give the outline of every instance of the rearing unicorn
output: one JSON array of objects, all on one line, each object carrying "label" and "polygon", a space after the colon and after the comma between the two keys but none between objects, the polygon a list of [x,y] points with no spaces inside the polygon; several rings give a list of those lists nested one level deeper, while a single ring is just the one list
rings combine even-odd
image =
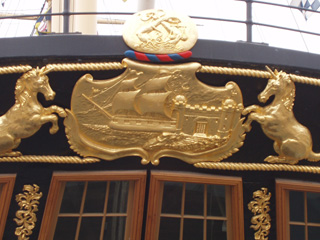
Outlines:
[{"label": "rearing unicorn", "polygon": [[52,69],[47,69],[44,67],[40,69],[39,68],[33,69],[22,75],[17,81],[15,89],[15,103],[5,114],[0,117],[0,156],[18,156],[22,154],[19,152],[12,152],[12,149],[16,148],[20,143],[22,138],[26,138],[31,136],[38,131],[43,124],[49,122],[53,123],[50,129],[50,133],[53,134],[57,132],[59,128],[57,123],[58,119],[57,114],[61,117],[65,117],[66,113],[64,109],[55,105],[45,108],[40,104],[37,98],[37,93],[42,93],[46,100],[53,100],[55,96],[55,92],[51,89],[48,76],[46,74]]},{"label": "rearing unicorn", "polygon": [[269,156],[263,160],[272,163],[282,163],[295,164],[304,159],[311,161],[320,161],[320,154],[314,153],[312,150],[312,140],[310,132],[307,128],[298,122],[295,117],[292,109],[294,104],[295,96],[295,86],[289,75],[284,72],[278,72],[276,69],[274,73],[267,67],[272,76],[268,81],[266,88],[259,94],[258,98],[260,102],[265,103],[270,97],[274,95],[274,100],[267,106],[263,107],[256,105],[249,106],[243,110],[243,115],[249,114],[247,120],[243,125],[248,133],[251,129],[251,121],[257,121],[260,125],[265,135],[274,141],[274,149],[278,156]]}]

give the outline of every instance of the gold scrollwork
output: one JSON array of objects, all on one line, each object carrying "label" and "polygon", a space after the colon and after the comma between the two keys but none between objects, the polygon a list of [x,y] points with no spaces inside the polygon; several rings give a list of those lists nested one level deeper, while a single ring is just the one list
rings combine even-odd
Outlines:
[{"label": "gold scrollwork", "polygon": [[253,199],[255,199],[248,204],[248,208],[254,215],[251,220],[252,225],[250,227],[254,229],[256,231],[254,235],[254,239],[257,240],[268,240],[268,236],[270,231],[271,225],[271,218],[269,214],[268,213],[270,210],[269,204],[270,204],[271,193],[269,192],[268,194],[268,189],[266,188],[261,188],[261,190],[255,191],[253,194]]},{"label": "gold scrollwork", "polygon": [[39,192],[39,186],[35,184],[31,185],[24,185],[23,189],[23,193],[17,194],[16,199],[20,208],[16,213],[16,218],[13,219],[17,223],[18,227],[16,228],[15,235],[18,236],[18,240],[28,240],[30,235],[32,234],[32,230],[34,229],[37,218],[35,212],[39,211],[38,210],[39,200],[42,196],[42,192]]}]

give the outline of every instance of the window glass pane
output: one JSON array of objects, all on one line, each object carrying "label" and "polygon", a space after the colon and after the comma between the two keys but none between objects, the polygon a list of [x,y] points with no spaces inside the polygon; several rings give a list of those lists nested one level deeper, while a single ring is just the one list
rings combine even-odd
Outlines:
[{"label": "window glass pane", "polygon": [[107,217],[106,219],[104,231],[104,235],[103,239],[106,240],[120,240],[124,239],[125,235],[126,217]]},{"label": "window glass pane", "polygon": [[179,239],[180,225],[180,218],[173,218],[161,217],[160,221],[159,240],[175,240]]},{"label": "window glass pane", "polygon": [[128,194],[129,188],[129,182],[127,181],[113,181],[111,182],[110,183],[110,187],[108,199],[108,203],[107,212],[110,213],[126,213],[127,209]]},{"label": "window glass pane", "polygon": [[63,197],[60,210],[60,213],[79,213],[80,211],[81,202],[84,188],[85,182],[67,182],[65,186],[64,194]]},{"label": "window glass pane", "polygon": [[304,240],[305,238],[305,227],[303,226],[294,225],[290,225],[290,240]]},{"label": "window glass pane", "polygon": [[78,240],[89,240],[87,239],[94,240],[99,240],[100,238],[101,229],[102,217],[83,217],[81,222],[81,226]]},{"label": "window glass pane", "polygon": [[319,240],[320,236],[320,227],[308,227],[308,240]]},{"label": "window glass pane", "polygon": [[227,222],[225,221],[212,220],[208,220],[207,223],[207,240],[227,240]]},{"label": "window glass pane", "polygon": [[177,182],[164,182],[163,196],[162,203],[162,213],[171,213],[180,214],[181,212],[182,189],[183,183]]},{"label": "window glass pane", "polygon": [[295,221],[304,222],[304,192],[294,191],[290,191],[289,194],[289,198],[290,206],[289,204],[290,212],[290,221]]},{"label": "window glass pane", "polygon": [[[307,192],[307,200],[308,218],[308,222],[316,223],[320,223],[320,193]],[[319,238],[320,240],[320,235]]]},{"label": "window glass pane", "polygon": [[226,207],[225,186],[219,185],[207,185],[207,215],[210,216],[221,216],[225,217],[226,215]]},{"label": "window glass pane", "polygon": [[184,214],[187,215],[203,215],[204,203],[204,185],[202,184],[188,183],[186,183],[185,194],[185,207]]},{"label": "window glass pane", "polygon": [[54,236],[54,240],[59,240],[74,239],[75,237],[78,220],[78,218],[72,217],[59,217],[57,223]]},{"label": "window glass pane", "polygon": [[87,192],[86,195],[84,209],[84,213],[102,213],[103,211],[105,199],[106,190],[107,182],[88,182]]},{"label": "window glass pane", "polygon": [[203,220],[195,219],[184,219],[183,234],[183,238],[184,240],[188,240],[203,239]]}]

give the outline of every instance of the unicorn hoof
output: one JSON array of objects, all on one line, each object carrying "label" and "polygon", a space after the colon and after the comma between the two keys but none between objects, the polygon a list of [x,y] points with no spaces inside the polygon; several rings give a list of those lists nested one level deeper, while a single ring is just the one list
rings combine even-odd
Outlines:
[{"label": "unicorn hoof", "polygon": [[56,126],[52,127],[49,129],[50,134],[55,134],[59,129],[59,127],[54,127]]},{"label": "unicorn hoof", "polygon": [[62,110],[62,111],[57,114],[61,117],[64,118],[68,115],[67,114],[66,111]]},{"label": "unicorn hoof", "polygon": [[243,127],[246,132],[250,132],[252,128],[252,126],[250,125],[245,125],[247,124],[243,125]]},{"label": "unicorn hoof", "polygon": [[14,152],[9,152],[0,154],[0,157],[18,157],[22,156],[22,153],[18,151],[12,151]]},{"label": "unicorn hoof", "polygon": [[269,156],[263,160],[266,162],[271,163],[280,163],[281,161],[281,159],[279,157],[275,156]]}]

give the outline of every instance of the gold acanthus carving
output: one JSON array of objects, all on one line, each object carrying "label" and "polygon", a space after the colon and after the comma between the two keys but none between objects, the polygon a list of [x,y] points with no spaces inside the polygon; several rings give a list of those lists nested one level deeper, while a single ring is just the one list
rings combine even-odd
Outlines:
[{"label": "gold acanthus carving", "polygon": [[270,231],[271,225],[271,218],[269,214],[270,209],[269,204],[270,206],[271,193],[269,192],[268,194],[268,189],[266,188],[261,188],[261,190],[255,191],[253,194],[253,199],[255,199],[248,204],[248,208],[254,215],[251,220],[252,225],[250,227],[254,229],[256,231],[254,235],[254,239],[257,240],[268,240],[268,236]]},{"label": "gold acanthus carving", "polygon": [[38,210],[39,200],[42,196],[42,192],[39,192],[39,186],[35,184],[31,185],[24,185],[23,189],[23,193],[16,195],[16,200],[20,208],[16,213],[16,218],[13,219],[17,223],[18,227],[16,228],[15,235],[18,236],[18,240],[28,240],[30,235],[31,235],[36,223],[37,219],[35,212],[39,211]]},{"label": "gold acanthus carving", "polygon": [[256,105],[252,105],[244,109],[243,115],[249,114],[246,121],[243,126],[248,133],[251,129],[251,121],[257,121],[260,125],[265,135],[274,141],[274,149],[278,156],[268,156],[264,161],[271,163],[278,163],[295,164],[304,159],[314,162],[320,160],[320,154],[312,152],[312,139],[310,131],[304,126],[297,121],[292,110],[295,97],[295,84],[285,72],[278,72],[276,69],[274,73],[268,68],[273,77],[268,80],[268,83],[264,90],[258,96],[259,101],[264,103],[272,96],[274,96],[272,103],[264,107]]},{"label": "gold acanthus carving", "polygon": [[67,110],[68,115],[64,122],[68,139],[72,149],[82,156],[87,157],[91,156],[109,160],[131,155],[141,156],[143,164],[151,163],[157,165],[161,157],[168,156],[179,158],[189,163],[195,163],[199,161],[220,161],[235,152],[242,146],[245,135],[242,125],[241,113],[243,109],[241,90],[234,82],[227,83],[225,87],[210,87],[199,82],[195,75],[196,70],[200,67],[200,63],[190,63],[166,65],[160,64],[150,64],[124,59],[127,70],[121,75],[113,79],[102,81],[95,81],[89,73],[80,78],[74,88],[71,101],[71,111]]},{"label": "gold acanthus carving", "polygon": [[46,100],[53,100],[55,96],[55,92],[51,88],[49,84],[49,79],[46,74],[52,69],[40,68],[33,69],[22,75],[17,81],[15,89],[15,103],[5,114],[0,117],[0,156],[20,156],[21,152],[13,152],[12,150],[18,147],[22,138],[26,138],[31,136],[39,130],[44,123],[51,122],[52,126],[49,133],[53,134],[57,132],[59,128],[57,123],[58,119],[57,114],[61,117],[65,117],[66,113],[64,109],[55,105],[45,108],[38,102],[37,95],[39,92],[43,94]]}]

